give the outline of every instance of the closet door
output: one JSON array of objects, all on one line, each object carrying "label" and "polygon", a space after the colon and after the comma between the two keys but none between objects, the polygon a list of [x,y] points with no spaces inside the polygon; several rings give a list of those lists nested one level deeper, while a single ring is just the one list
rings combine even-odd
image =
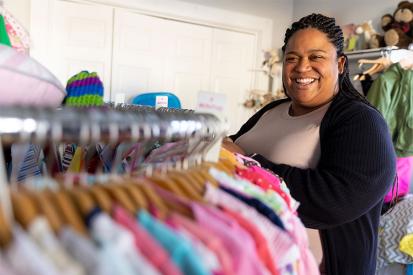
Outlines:
[{"label": "closet door", "polygon": [[212,36],[213,28],[186,23],[164,20],[164,28],[167,32],[165,36],[168,42],[169,46],[167,50],[166,68],[165,75],[165,86],[176,92],[180,98],[184,108],[195,109],[197,104],[198,91],[210,91],[211,87],[210,83],[212,44]]},{"label": "closet door", "polygon": [[177,95],[180,99],[183,107],[192,109],[196,107],[196,98],[198,90],[208,90],[210,78],[210,65],[212,30],[211,28],[149,16],[139,14],[123,10],[116,10],[115,16],[113,60],[113,71],[112,100],[116,99],[116,94],[123,93],[128,100],[140,93],[158,91],[168,91]]},{"label": "closet door", "polygon": [[222,93],[227,96],[227,118],[230,124],[230,128],[229,133],[234,133],[239,130],[240,126],[252,115],[252,111],[243,107],[243,103],[253,86],[253,70],[255,66],[254,58],[255,54],[256,37],[250,34],[218,29],[214,29],[213,34],[213,45],[211,73],[211,89],[213,92]]},{"label": "closet door", "polygon": [[57,75],[60,81],[65,85],[69,77],[83,70],[93,71],[97,72],[104,84],[105,90],[105,99],[109,99],[111,79],[111,64],[113,21],[113,9],[105,6],[84,4],[61,1],[55,1],[53,4],[52,16],[49,23],[51,31],[49,39],[50,39],[49,52],[47,56],[46,66]]},{"label": "closet door", "polygon": [[253,86],[253,77],[256,37],[249,34],[212,28],[184,22],[170,20],[139,14],[124,10],[115,10],[113,62],[112,101],[116,99],[116,94],[124,94],[127,100],[140,93],[154,91],[168,91],[174,93],[180,98],[183,108],[196,109],[198,91],[215,92],[225,94],[227,98],[227,106],[226,111],[231,127],[231,132],[235,131],[250,116],[251,112],[242,106],[248,92]]}]

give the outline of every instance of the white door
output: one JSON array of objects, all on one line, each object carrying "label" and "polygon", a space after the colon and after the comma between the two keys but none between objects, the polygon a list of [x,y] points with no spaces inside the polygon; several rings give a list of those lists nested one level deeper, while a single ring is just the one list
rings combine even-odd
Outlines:
[{"label": "white door", "polygon": [[230,126],[229,133],[235,133],[246,120],[252,115],[252,111],[243,107],[243,103],[247,97],[247,95],[253,86],[253,81],[255,64],[254,60],[255,54],[256,37],[254,35],[226,30],[214,29],[213,34],[213,48],[211,74],[212,91],[218,93],[224,93],[227,97],[227,116]]},{"label": "white door", "polygon": [[159,21],[155,20],[150,17],[116,9],[115,14],[114,28],[113,59],[112,64],[113,68],[112,77],[113,75],[111,100],[114,101],[117,94],[124,94],[127,99],[135,95],[144,91],[155,90],[164,90],[163,75],[165,68],[165,60],[162,45],[163,38],[160,29]]},{"label": "white door", "polygon": [[174,93],[180,98],[183,108],[195,109],[196,105],[198,92],[202,91],[215,92],[225,94],[227,98],[227,107],[226,111],[233,133],[251,115],[251,111],[242,106],[248,92],[253,86],[256,37],[249,34],[212,28],[193,24],[143,15],[122,10],[115,10],[112,94],[113,101],[118,93],[123,93],[128,100],[139,93],[155,91],[168,91]]},{"label": "white door", "polygon": [[105,99],[109,99],[111,78],[111,64],[112,44],[113,22],[113,9],[105,6],[65,2],[66,1],[55,1],[53,6],[52,15],[50,22],[51,32],[49,37],[50,41],[49,49],[45,66],[53,72],[64,85],[70,77],[83,70],[93,71],[97,72],[103,83],[105,88]]},{"label": "white door", "polygon": [[164,28],[167,33],[166,37],[169,43],[166,61],[165,82],[166,86],[177,94],[181,101],[184,108],[191,109],[196,109],[198,91],[210,91],[210,79],[212,43],[212,36],[213,28],[174,21],[164,20]]},{"label": "white door", "polygon": [[126,98],[130,99],[136,95],[144,92],[165,91],[172,92],[180,98],[183,108],[195,108],[197,91],[209,88],[212,29],[206,27],[148,16],[122,10],[116,10],[115,15],[113,65],[112,101],[120,93],[124,94]]}]

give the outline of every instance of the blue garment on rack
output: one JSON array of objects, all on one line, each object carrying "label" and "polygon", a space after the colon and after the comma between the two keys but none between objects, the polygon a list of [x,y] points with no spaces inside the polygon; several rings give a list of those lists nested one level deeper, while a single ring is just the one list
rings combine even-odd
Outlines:
[{"label": "blue garment on rack", "polygon": [[190,242],[177,234],[159,221],[154,218],[146,211],[140,211],[137,216],[139,223],[168,251],[173,261],[185,275],[206,275],[210,273],[204,265],[199,255],[195,251]]},{"label": "blue garment on rack", "polygon": [[406,268],[406,275],[413,275],[413,264],[408,264]]}]

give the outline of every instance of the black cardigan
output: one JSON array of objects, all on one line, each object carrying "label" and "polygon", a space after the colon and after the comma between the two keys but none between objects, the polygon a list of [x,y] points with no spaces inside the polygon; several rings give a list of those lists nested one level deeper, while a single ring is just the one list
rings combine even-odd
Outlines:
[{"label": "black cardigan", "polygon": [[[300,202],[298,213],[306,227],[319,229],[322,243],[326,271],[328,275],[375,275],[378,226],[382,204],[385,193],[390,189],[395,177],[396,158],[392,143],[386,123],[378,111],[359,101],[350,99],[339,93],[334,99],[321,122],[320,129],[320,140],[321,154],[319,162],[315,169],[301,169],[287,165],[273,163],[261,155],[253,157],[263,165],[284,178],[294,198]],[[265,112],[289,100],[285,99],[268,104],[248,120],[237,133],[231,137],[234,141],[253,127]],[[282,131],[275,124],[274,131]]]}]

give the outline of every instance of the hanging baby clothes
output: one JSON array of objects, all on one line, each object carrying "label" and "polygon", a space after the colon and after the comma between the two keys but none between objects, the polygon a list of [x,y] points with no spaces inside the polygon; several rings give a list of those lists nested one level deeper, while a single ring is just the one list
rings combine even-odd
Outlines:
[{"label": "hanging baby clothes", "polygon": [[396,196],[399,197],[405,196],[409,192],[411,180],[413,172],[413,157],[398,157],[397,160],[396,172],[397,174],[397,183],[398,184],[393,187],[398,189],[396,190],[392,188],[386,195],[384,199],[384,202],[388,203],[392,201]]},{"label": "hanging baby clothes", "polygon": [[398,157],[404,157],[413,156],[413,108],[412,104],[413,92],[413,70],[404,70],[398,62],[389,67],[389,69],[378,77],[373,83],[368,93],[367,100],[379,110],[385,119],[389,127],[391,134],[394,147]]},{"label": "hanging baby clothes", "polygon": [[30,44],[30,39],[28,31],[23,27],[13,15],[4,8],[0,6],[0,14],[3,14],[5,23],[6,30],[10,39],[11,46],[19,52],[29,54]]},{"label": "hanging baby clothes", "polygon": [[387,123],[391,134],[394,147],[398,157],[397,162],[397,174],[399,180],[397,190],[390,190],[385,197],[385,202],[390,202],[394,196],[398,195],[400,197],[408,192],[413,168],[413,160],[408,157],[413,157],[413,108],[411,99],[413,96],[413,71],[403,69],[399,63],[395,63],[388,70],[380,75],[373,83],[368,93],[367,98],[371,104],[377,108],[381,112]]},{"label": "hanging baby clothes", "polygon": [[9,46],[11,46],[11,43],[7,32],[5,23],[3,15],[0,14],[0,43]]},{"label": "hanging baby clothes", "polygon": [[[26,145],[12,144],[12,157],[13,161],[12,168],[12,175],[17,175],[16,180],[19,182],[24,181],[26,178],[41,175],[40,165],[39,160],[40,153],[41,151],[39,146],[32,144]],[[21,156],[24,156],[20,163]]]}]

